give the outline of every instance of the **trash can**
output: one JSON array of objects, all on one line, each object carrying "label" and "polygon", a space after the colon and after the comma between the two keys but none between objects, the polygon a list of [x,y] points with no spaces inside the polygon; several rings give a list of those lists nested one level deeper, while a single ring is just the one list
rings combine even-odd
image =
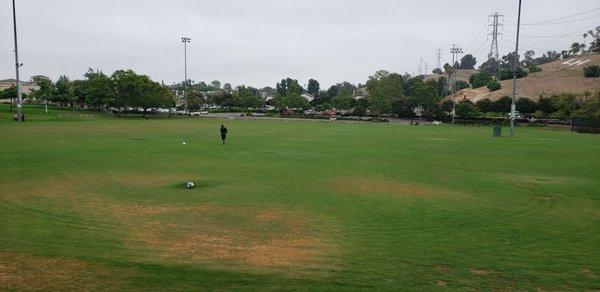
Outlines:
[{"label": "trash can", "polygon": [[501,137],[502,127],[500,126],[494,126],[493,129],[493,137]]}]

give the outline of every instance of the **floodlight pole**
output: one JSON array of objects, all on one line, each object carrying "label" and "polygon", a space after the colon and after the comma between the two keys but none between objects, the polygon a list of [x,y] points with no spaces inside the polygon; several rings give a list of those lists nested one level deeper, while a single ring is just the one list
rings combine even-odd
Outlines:
[{"label": "floodlight pole", "polygon": [[521,4],[522,0],[519,0],[518,18],[517,27],[516,42],[516,46],[514,55],[513,70],[513,77],[512,100],[511,106],[510,125],[510,137],[514,137],[515,133],[515,129],[516,107],[516,90],[517,70],[519,55],[518,57],[519,41],[520,30],[521,10]]},{"label": "floodlight pole", "polygon": [[16,80],[17,102],[18,116],[20,121],[21,120],[22,121],[21,117],[22,115],[22,99],[20,86],[19,69],[19,68],[23,65],[19,63],[18,54],[17,30],[16,23],[16,15],[15,0],[12,0],[13,12],[13,16],[14,38],[14,46],[15,58]]},{"label": "floodlight pole", "polygon": [[185,76],[183,95],[185,99],[185,103],[184,105],[186,112],[188,109],[188,102],[186,94],[187,89],[188,85],[187,68],[187,45],[191,40],[192,39],[187,37],[183,37],[181,38],[184,45],[184,78]]}]

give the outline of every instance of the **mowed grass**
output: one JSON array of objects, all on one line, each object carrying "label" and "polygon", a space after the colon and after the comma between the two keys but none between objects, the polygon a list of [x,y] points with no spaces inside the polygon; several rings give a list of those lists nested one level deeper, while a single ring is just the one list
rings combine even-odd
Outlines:
[{"label": "mowed grass", "polygon": [[[31,123],[11,125],[5,106],[2,106],[0,132],[0,289],[230,289],[290,288],[295,289],[489,289],[600,289],[600,136],[519,127],[517,138],[492,138],[490,127],[433,126],[237,120],[112,118],[94,115],[56,115],[56,108],[46,118],[38,107],[28,108]],[[229,128],[228,145],[220,145],[218,129],[222,122]],[[185,181],[193,180],[198,186],[190,191],[183,186]]]}]

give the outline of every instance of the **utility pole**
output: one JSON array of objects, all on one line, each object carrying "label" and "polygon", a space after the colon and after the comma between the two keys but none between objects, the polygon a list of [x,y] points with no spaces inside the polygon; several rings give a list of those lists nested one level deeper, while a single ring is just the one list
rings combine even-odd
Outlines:
[{"label": "utility pole", "polygon": [[185,100],[185,111],[189,110],[188,109],[188,102],[186,93],[188,88],[189,83],[188,85],[187,68],[187,44],[191,42],[191,38],[186,37],[182,37],[181,39],[184,45],[184,76],[185,80],[184,83],[183,96]]},{"label": "utility pole", "polygon": [[489,59],[493,58],[497,60],[499,59],[498,40],[498,35],[502,35],[499,31],[499,27],[503,26],[498,19],[503,18],[503,15],[499,14],[497,12],[489,16],[489,18],[492,18],[492,23],[488,25],[492,27],[492,31],[488,35],[492,36],[492,40],[490,50],[488,54],[488,59]]},{"label": "utility pole", "polygon": [[521,0],[519,0],[518,18],[517,27],[516,42],[516,46],[514,55],[513,70],[513,79],[512,102],[511,106],[510,129],[510,137],[514,137],[515,131],[516,106],[516,88],[517,70],[519,55],[518,56],[519,42],[520,31],[521,9]]},{"label": "utility pole", "polygon": [[17,29],[16,22],[16,15],[15,0],[12,1],[13,9],[13,16],[14,38],[14,47],[15,57],[16,79],[17,102],[18,115],[19,119],[19,120],[23,121],[22,118],[22,100],[20,84],[19,69],[22,65],[19,61],[18,54]]},{"label": "utility pole", "polygon": [[458,68],[454,66],[458,58],[458,55],[463,53],[462,48],[458,47],[458,45],[456,44],[451,44],[451,48],[450,51],[452,55],[451,76],[449,76],[449,86],[451,89],[452,99],[453,103],[452,112],[452,122],[454,125],[455,121],[455,107],[456,109],[455,93],[454,88],[455,90],[455,70],[459,69]]},{"label": "utility pole", "polygon": [[442,49],[437,49],[437,67],[435,68],[440,68],[441,70],[441,61]]}]

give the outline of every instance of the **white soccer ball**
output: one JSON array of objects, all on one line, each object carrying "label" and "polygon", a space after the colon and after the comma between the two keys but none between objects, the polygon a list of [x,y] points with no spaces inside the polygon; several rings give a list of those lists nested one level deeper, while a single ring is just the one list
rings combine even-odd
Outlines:
[{"label": "white soccer ball", "polygon": [[186,145],[186,142],[182,142],[182,145]]},{"label": "white soccer ball", "polygon": [[195,186],[193,182],[189,181],[186,183],[186,187],[189,189],[191,189]]}]

